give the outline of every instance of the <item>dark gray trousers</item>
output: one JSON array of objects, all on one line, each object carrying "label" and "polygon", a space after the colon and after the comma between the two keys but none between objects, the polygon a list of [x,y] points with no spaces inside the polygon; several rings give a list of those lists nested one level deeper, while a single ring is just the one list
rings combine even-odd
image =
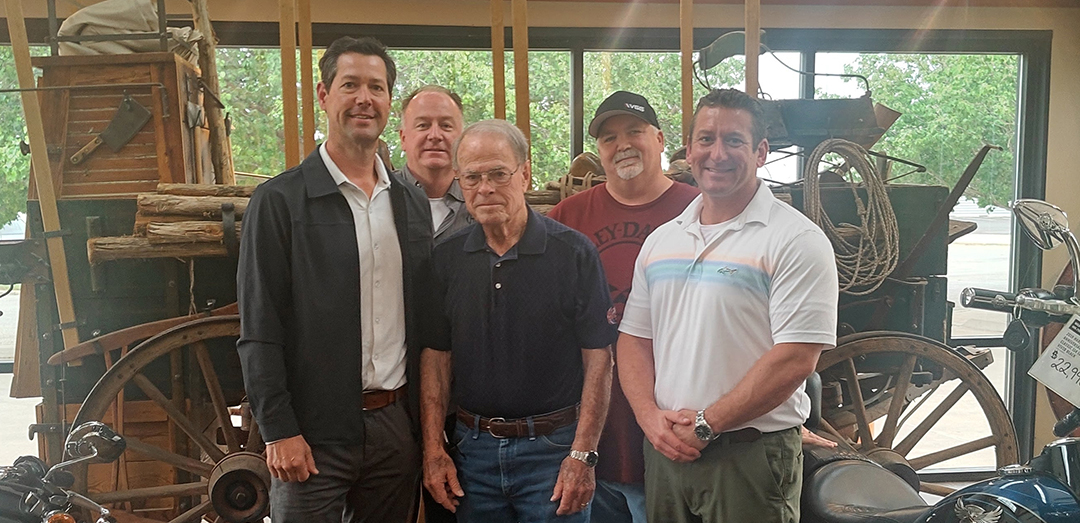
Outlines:
[{"label": "dark gray trousers", "polygon": [[284,482],[273,478],[271,489],[271,522],[276,523],[409,523],[415,522],[419,491],[420,457],[419,447],[410,429],[410,424],[404,400],[393,405],[365,413],[365,445],[312,445],[313,458],[320,473],[303,482]]}]

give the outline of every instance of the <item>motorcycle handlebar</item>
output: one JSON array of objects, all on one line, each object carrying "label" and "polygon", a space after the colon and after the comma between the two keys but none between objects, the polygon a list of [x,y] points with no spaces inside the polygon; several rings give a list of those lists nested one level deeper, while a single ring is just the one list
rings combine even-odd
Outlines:
[{"label": "motorcycle handlebar", "polygon": [[1016,305],[1017,294],[987,289],[975,288],[964,288],[961,294],[961,305],[967,308],[973,308],[1008,313],[1014,312]]},{"label": "motorcycle handlebar", "polygon": [[1051,322],[1066,323],[1071,315],[1080,314],[1080,306],[1075,303],[1055,297],[1053,293],[1042,289],[1023,289],[1017,294],[987,289],[973,288],[965,288],[961,294],[961,304],[965,307],[1008,313],[1014,313],[1019,309],[1037,313],[1030,323],[1028,317],[1024,317],[1026,323],[1039,327]]}]

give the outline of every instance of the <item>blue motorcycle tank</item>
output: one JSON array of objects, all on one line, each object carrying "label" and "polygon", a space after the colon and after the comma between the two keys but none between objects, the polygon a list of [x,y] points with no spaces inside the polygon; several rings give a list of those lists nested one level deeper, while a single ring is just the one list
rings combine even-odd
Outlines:
[{"label": "blue motorcycle tank", "polygon": [[926,523],[1080,523],[1080,504],[1070,489],[1055,477],[1038,473],[998,477],[975,484],[956,492],[939,502],[931,514],[925,519]]}]

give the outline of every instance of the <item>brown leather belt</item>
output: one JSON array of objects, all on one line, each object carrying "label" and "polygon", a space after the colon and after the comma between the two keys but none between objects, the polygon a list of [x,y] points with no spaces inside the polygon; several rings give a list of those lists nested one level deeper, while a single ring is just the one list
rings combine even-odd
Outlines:
[{"label": "brown leather belt", "polygon": [[404,398],[406,394],[406,385],[394,390],[383,390],[365,391],[363,394],[363,403],[362,410],[367,411],[380,409],[393,404],[399,400]]},{"label": "brown leather belt", "polygon": [[[508,419],[497,417],[491,418],[479,417],[479,431],[488,433],[497,438],[544,436],[549,434],[560,428],[570,425],[579,419],[579,405],[574,405],[548,414],[528,418]],[[468,428],[472,430],[475,426],[475,415],[459,407],[457,411],[457,418]],[[529,423],[531,418],[533,429],[530,434]]]}]

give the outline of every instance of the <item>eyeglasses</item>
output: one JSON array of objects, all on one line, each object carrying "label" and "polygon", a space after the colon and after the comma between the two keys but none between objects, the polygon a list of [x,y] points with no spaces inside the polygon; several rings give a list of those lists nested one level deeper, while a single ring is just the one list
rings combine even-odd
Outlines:
[{"label": "eyeglasses", "polygon": [[468,172],[464,173],[456,178],[459,182],[461,188],[469,190],[477,188],[485,178],[492,187],[501,187],[507,185],[510,181],[515,173],[522,167],[520,165],[512,171],[508,171],[501,169],[496,169],[482,173]]}]

